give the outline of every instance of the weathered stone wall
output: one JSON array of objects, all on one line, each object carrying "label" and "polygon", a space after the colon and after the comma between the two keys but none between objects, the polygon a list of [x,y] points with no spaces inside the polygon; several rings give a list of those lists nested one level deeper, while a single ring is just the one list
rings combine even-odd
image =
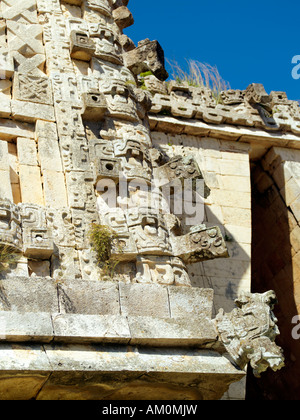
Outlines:
[{"label": "weathered stone wall", "polygon": [[229,252],[229,258],[221,261],[206,261],[201,263],[193,264],[189,267],[189,273],[194,287],[206,287],[213,288],[215,293],[215,313],[222,307],[229,311],[233,309],[235,299],[241,291],[250,291],[251,285],[251,196],[249,152],[250,146],[245,143],[237,143],[211,138],[183,135],[178,135],[156,132],[152,132],[153,143],[154,147],[162,151],[169,157],[180,155],[184,156],[193,155],[201,170],[206,184],[209,189],[209,196],[204,200],[205,208],[204,223],[208,226],[219,226],[226,240],[226,245]]},{"label": "weathered stone wall", "polygon": [[[64,398],[92,399],[149,396],[173,399],[219,399],[231,385],[243,378],[249,361],[257,375],[269,367],[275,370],[283,367],[283,358],[274,341],[279,332],[273,319],[274,293],[251,296],[251,211],[250,160],[261,156],[273,142],[295,145],[299,140],[299,106],[280,92],[266,93],[261,85],[250,85],[248,90],[221,92],[222,105],[209,89],[164,81],[169,77],[164,67],[164,52],[157,41],[143,40],[136,46],[122,31],[134,22],[125,0],[2,0],[0,7],[0,250],[8,246],[20,258],[0,267],[0,284],[0,398]],[[114,230],[117,237],[110,250],[110,256],[119,266],[108,274],[99,263],[88,233],[92,224],[101,224]],[[191,195],[182,202],[189,207],[201,203],[192,222],[188,223],[189,211],[174,211],[183,196],[179,189],[188,179]],[[245,386],[239,382],[223,398],[243,399]],[[107,199],[106,187],[114,184],[114,200]],[[288,180],[289,194],[295,191],[292,181]],[[151,76],[140,75],[151,70]],[[122,189],[124,178],[128,184]]]},{"label": "weathered stone wall", "polygon": [[299,377],[300,366],[299,361],[300,341],[293,338],[292,331],[295,326],[292,322],[294,317],[298,315],[300,307],[299,294],[299,263],[300,239],[299,216],[298,212],[300,193],[299,185],[300,157],[299,151],[295,150],[273,147],[261,160],[255,164],[252,171],[253,189],[253,228],[252,291],[263,292],[270,287],[275,290],[279,303],[275,312],[277,317],[281,335],[278,340],[284,350],[286,361],[286,367],[276,375],[268,373],[259,382],[249,375],[248,386],[248,398],[281,399],[299,399],[300,390]]}]

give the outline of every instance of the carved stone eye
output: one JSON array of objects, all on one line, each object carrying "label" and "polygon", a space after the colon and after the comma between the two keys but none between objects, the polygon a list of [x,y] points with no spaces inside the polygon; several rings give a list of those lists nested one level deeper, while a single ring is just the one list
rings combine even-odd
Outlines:
[{"label": "carved stone eye", "polygon": [[208,235],[212,238],[215,238],[216,237],[218,233],[216,229],[212,229],[207,231]]},{"label": "carved stone eye", "polygon": [[111,163],[107,163],[109,164],[106,164],[106,169],[110,171],[111,171],[115,168],[114,167]]},{"label": "carved stone eye", "polygon": [[223,241],[221,237],[219,237],[214,241],[213,245],[216,247],[220,247],[222,245]]}]

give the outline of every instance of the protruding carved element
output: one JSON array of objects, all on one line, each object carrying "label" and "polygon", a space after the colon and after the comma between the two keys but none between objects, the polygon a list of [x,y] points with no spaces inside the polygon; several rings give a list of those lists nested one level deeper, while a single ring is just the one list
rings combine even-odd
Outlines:
[{"label": "protruding carved element", "polygon": [[225,241],[219,227],[214,227],[208,228],[204,225],[200,225],[193,228],[189,234],[182,236],[175,236],[171,237],[171,241],[175,256],[180,258],[187,264],[199,262],[217,258],[228,258],[229,256]]},{"label": "protruding carved element", "polygon": [[229,89],[229,90],[221,92],[221,98],[224,105],[231,105],[240,104],[244,102],[245,92],[241,90],[237,90]]},{"label": "protruding carved element", "polygon": [[107,111],[107,103],[105,97],[102,93],[95,91],[96,92],[91,91],[89,92],[85,92],[83,95],[83,101],[84,107],[83,118],[86,120],[99,120],[103,119]]},{"label": "protruding carved element", "polygon": [[17,206],[12,203],[8,200],[0,200],[0,245],[8,245],[18,251],[20,251],[22,247],[22,234],[21,229],[20,218]]},{"label": "protruding carved element", "polygon": [[128,8],[126,6],[123,6],[119,7],[113,11],[113,17],[116,23],[121,30],[122,30],[134,24],[134,20],[132,15]]},{"label": "protruding carved element", "polygon": [[172,158],[168,163],[154,170],[155,183],[158,187],[178,179],[182,182],[186,179],[203,179],[201,172],[196,162],[193,157],[189,156],[187,157],[177,156]]},{"label": "protruding carved element", "polygon": [[89,36],[87,33],[76,31],[72,31],[71,34],[71,47],[70,45],[71,52],[71,56],[72,58],[84,61],[90,61],[96,50],[96,46],[94,42]]},{"label": "protruding carved element", "polygon": [[276,294],[272,291],[262,294],[243,293],[235,302],[238,308],[227,314],[221,309],[215,320],[215,324],[221,341],[234,361],[241,369],[245,368],[249,361],[254,371],[254,375],[258,377],[270,367],[274,372],[284,367],[284,358],[282,349],[275,344],[275,339],[280,333],[277,324],[277,320],[273,312],[274,306],[277,302]]},{"label": "protruding carved element", "polygon": [[23,235],[23,251],[25,256],[31,258],[49,259],[52,255],[54,251],[54,247],[52,233],[48,228],[46,222],[46,215],[45,210],[41,207],[36,205],[20,204],[20,211],[22,223]]},{"label": "protruding carved element", "polygon": [[160,44],[156,41],[151,41],[147,38],[146,40],[139,42],[137,48],[124,54],[124,59],[127,67],[136,75],[138,75],[144,72],[151,71],[158,79],[163,81],[168,78],[168,74],[165,69],[165,65],[164,52]]},{"label": "protruding carved element", "polygon": [[87,7],[99,13],[109,17],[111,16],[111,8],[108,0],[87,0]]},{"label": "protruding carved element", "polygon": [[252,84],[246,89],[245,98],[250,104],[259,104],[264,106],[268,108],[271,108],[271,99],[269,95],[266,92],[263,85],[261,84],[254,84],[256,83]]}]

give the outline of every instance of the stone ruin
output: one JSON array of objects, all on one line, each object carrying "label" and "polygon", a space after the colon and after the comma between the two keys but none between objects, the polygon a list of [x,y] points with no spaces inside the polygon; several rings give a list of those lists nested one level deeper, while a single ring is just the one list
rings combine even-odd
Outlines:
[{"label": "stone ruin", "polygon": [[[231,399],[243,394],[247,366],[250,361],[257,377],[269,367],[275,371],[284,367],[284,357],[275,340],[279,333],[274,312],[275,293],[250,294],[251,231],[250,176],[249,155],[261,153],[264,143],[250,149],[252,138],[257,145],[262,138],[275,142],[277,136],[300,136],[300,115],[298,105],[279,92],[266,93],[261,85],[253,84],[245,91],[226,91],[221,93],[222,103],[218,104],[208,88],[167,81],[163,50],[157,41],[143,40],[136,46],[122,31],[134,22],[125,0],[1,0],[0,5],[0,140],[0,244],[19,256],[16,261],[0,273],[0,399],[221,399],[231,384],[238,383],[237,391],[231,391]],[[122,246],[113,245],[110,256],[117,263],[115,271],[105,276],[90,242],[89,232],[92,224],[111,227]],[[175,210],[184,195],[184,209]],[[198,211],[192,219],[190,209]]]}]

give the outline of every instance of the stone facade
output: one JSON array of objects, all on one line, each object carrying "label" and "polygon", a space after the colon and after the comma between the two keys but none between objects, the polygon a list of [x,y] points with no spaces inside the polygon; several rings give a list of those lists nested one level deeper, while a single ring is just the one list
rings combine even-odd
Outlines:
[{"label": "stone facade", "polygon": [[[275,342],[278,333],[274,292],[251,294],[252,230],[251,166],[260,161],[287,192],[285,204],[297,215],[297,180],[292,149],[299,147],[299,107],[280,92],[266,93],[261,85],[253,84],[245,91],[227,91],[221,93],[222,105],[216,102],[209,89],[170,82],[164,66],[164,53],[158,42],[145,39],[136,46],[122,31],[134,22],[126,0],[2,0],[1,5],[0,60],[0,172],[0,246],[19,257],[0,271],[0,399],[222,399],[244,399],[246,368],[249,360],[257,376],[269,368],[274,372],[284,367],[284,355]],[[105,271],[99,262],[89,234],[91,226],[110,227],[116,236],[109,253],[114,270]],[[298,233],[296,220],[291,233],[296,248]],[[286,179],[278,172],[285,170]]]}]

